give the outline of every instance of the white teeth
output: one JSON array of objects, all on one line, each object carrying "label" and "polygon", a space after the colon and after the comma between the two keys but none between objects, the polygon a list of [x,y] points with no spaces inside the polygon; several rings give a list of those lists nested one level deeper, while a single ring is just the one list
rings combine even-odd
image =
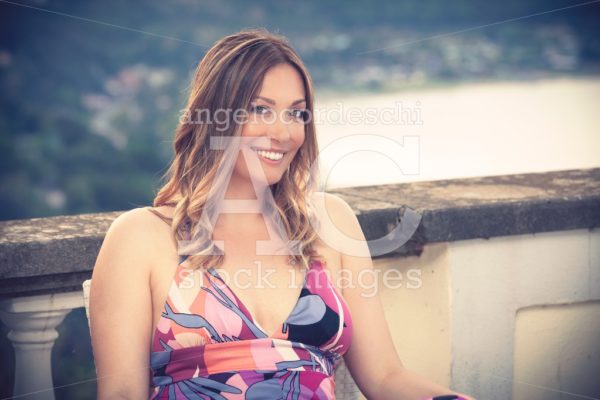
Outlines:
[{"label": "white teeth", "polygon": [[271,160],[276,161],[280,160],[283,156],[283,153],[260,150],[254,149],[257,153],[263,157],[267,158]]}]

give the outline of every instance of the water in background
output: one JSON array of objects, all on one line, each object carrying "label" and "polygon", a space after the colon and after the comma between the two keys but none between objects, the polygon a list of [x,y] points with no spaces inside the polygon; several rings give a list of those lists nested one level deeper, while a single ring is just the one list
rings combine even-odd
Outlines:
[{"label": "water in background", "polygon": [[[317,125],[318,138],[321,151],[321,178],[328,188],[419,181],[597,167],[600,163],[600,79],[560,79],[518,82],[501,82],[461,85],[403,92],[361,96],[331,94],[317,98],[315,107],[321,118]],[[366,109],[380,110],[378,121],[372,125]]]}]

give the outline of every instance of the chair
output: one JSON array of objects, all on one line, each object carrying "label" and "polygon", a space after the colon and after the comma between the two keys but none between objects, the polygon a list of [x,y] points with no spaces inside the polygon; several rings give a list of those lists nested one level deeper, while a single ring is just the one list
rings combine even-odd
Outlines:
[{"label": "chair", "polygon": [[[347,369],[344,362],[342,361],[335,370],[335,377],[334,379],[336,384],[335,393],[336,399],[343,400],[358,400],[360,392],[350,373]],[[88,320],[88,327],[89,325],[89,303],[91,284],[91,279],[85,280],[82,285],[83,289],[83,295],[86,313]]]}]

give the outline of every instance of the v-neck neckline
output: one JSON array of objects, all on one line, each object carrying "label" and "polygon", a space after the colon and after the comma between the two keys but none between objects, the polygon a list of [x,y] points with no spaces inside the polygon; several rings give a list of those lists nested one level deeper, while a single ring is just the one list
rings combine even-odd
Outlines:
[{"label": "v-neck neckline", "polygon": [[229,290],[233,295],[239,306],[245,310],[246,315],[259,330],[268,338],[272,338],[279,334],[290,319],[298,307],[303,290],[307,287],[308,275],[312,268],[314,262],[320,262],[317,260],[311,260],[309,263],[309,268],[306,270],[301,289],[291,310],[283,322],[278,325],[275,332],[271,334],[267,333],[254,316],[244,302],[242,302],[235,292],[219,274],[215,268],[211,267],[210,268],[215,275]]}]

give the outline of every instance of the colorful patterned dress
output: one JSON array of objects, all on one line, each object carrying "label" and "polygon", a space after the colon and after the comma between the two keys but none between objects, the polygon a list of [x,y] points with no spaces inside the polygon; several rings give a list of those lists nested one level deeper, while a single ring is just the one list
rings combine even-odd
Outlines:
[{"label": "colorful patterned dress", "polygon": [[276,333],[270,336],[264,331],[220,275],[212,268],[203,271],[191,269],[186,256],[182,256],[171,285],[162,315],[155,329],[150,360],[152,389],[151,399],[334,399],[334,370],[351,344],[352,334],[352,320],[347,304],[338,291],[332,285],[325,267],[319,260],[312,260],[306,273],[301,292],[292,311]]}]

